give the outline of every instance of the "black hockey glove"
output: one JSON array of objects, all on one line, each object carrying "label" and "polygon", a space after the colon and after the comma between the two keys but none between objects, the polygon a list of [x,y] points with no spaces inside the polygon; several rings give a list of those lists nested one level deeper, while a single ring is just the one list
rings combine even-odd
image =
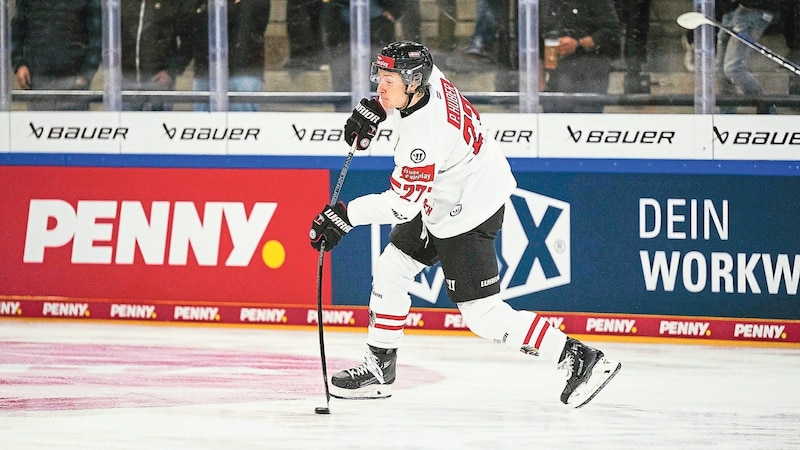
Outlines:
[{"label": "black hockey glove", "polygon": [[376,99],[369,99],[363,98],[356,107],[345,125],[345,140],[347,144],[352,146],[354,141],[358,138],[357,150],[364,150],[369,146],[377,131],[378,124],[386,119],[386,112]]},{"label": "black hockey glove", "polygon": [[332,207],[327,204],[313,221],[309,234],[311,245],[315,250],[320,251],[323,240],[325,243],[325,250],[329,251],[338,244],[342,237],[353,229],[353,227],[348,220],[345,203],[339,202]]}]

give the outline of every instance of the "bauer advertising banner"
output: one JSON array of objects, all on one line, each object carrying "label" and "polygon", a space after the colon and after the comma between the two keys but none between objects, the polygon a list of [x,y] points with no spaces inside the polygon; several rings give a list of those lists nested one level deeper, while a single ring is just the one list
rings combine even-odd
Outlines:
[{"label": "bauer advertising banner", "polygon": [[[4,298],[77,299],[79,303],[43,305],[42,315],[91,316],[82,300],[105,302],[121,307],[109,311],[110,318],[156,318],[160,303],[176,306],[158,320],[218,320],[222,305],[316,305],[317,253],[309,246],[307,234],[310,221],[329,196],[329,170],[86,168],[64,167],[0,167],[0,212],[3,228],[0,238],[0,295]],[[330,276],[325,276],[325,299],[330,300]],[[191,302],[192,307],[181,309],[182,302]],[[245,307],[234,313],[245,315]]]},{"label": "bauer advertising banner", "polygon": [[[0,113],[0,152],[60,154],[64,153],[148,155],[266,155],[339,156],[346,152],[343,127],[348,113],[261,112],[257,113],[135,112],[68,112],[16,111],[12,114]],[[509,158],[589,158],[692,160],[800,160],[800,136],[796,116],[648,114],[632,116],[627,114],[522,114],[488,113],[481,116],[489,135]],[[357,156],[392,156],[398,137],[390,118],[381,123],[369,149]]]},{"label": "bauer advertising banner", "polygon": [[[502,287],[509,302],[516,307],[544,311],[572,311],[658,315],[800,319],[800,208],[796,207],[800,191],[800,177],[720,176],[669,174],[517,173],[518,188],[506,207],[504,228],[497,242]],[[370,290],[370,268],[388,241],[389,226],[357,227],[334,251],[334,303],[366,304]],[[443,288],[444,276],[438,264],[418,276],[411,289],[414,306],[453,308]],[[386,185],[385,174],[374,172],[352,172],[341,197],[347,201],[362,193],[382,191]]]}]

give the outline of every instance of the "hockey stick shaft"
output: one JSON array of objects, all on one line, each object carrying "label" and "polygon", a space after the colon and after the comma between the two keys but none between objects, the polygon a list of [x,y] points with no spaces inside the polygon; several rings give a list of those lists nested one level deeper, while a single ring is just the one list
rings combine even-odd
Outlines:
[{"label": "hockey stick shaft", "polygon": [[753,41],[740,33],[737,33],[719,24],[720,29],[730,35],[742,42],[746,45],[762,54],[762,55],[775,62],[794,73],[796,75],[800,75],[800,66],[782,57],[763,45],[755,41]]},{"label": "hockey stick shaft", "polygon": [[343,185],[345,177],[349,169],[350,164],[354,156],[357,146],[357,141],[354,140],[354,142],[347,156],[342,168],[331,198],[330,205],[333,206],[338,200],[339,195]]},{"label": "hockey stick shaft", "polygon": [[[323,312],[322,294],[323,274],[325,246],[324,239],[321,243],[318,262],[317,281],[317,309],[318,329],[320,352],[321,364],[325,390],[326,400],[329,407],[330,397],[330,389],[328,384],[327,367],[324,339]],[[345,178],[357,147],[357,138],[351,147],[341,170],[331,198],[330,205],[334,205],[338,200]]]},{"label": "hockey stick shaft", "polygon": [[791,71],[796,75],[800,75],[800,66],[786,59],[772,51],[772,50],[740,33],[734,31],[720,23],[698,12],[691,12],[681,15],[678,19],[678,23],[685,28],[693,29],[703,24],[711,25],[721,30],[776,63]]}]

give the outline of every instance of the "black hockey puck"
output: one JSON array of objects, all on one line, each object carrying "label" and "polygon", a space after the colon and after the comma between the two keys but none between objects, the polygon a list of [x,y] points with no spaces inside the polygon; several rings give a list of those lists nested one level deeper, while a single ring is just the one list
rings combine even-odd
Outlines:
[{"label": "black hockey puck", "polygon": [[330,414],[330,409],[327,407],[316,407],[315,409],[315,413],[318,414]]}]

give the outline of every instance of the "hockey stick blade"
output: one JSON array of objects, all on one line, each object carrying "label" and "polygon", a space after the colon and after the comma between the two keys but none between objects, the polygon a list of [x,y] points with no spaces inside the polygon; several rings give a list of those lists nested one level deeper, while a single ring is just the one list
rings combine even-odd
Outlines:
[{"label": "hockey stick blade", "polygon": [[[324,259],[325,248],[326,242],[323,240],[320,247],[318,263],[317,280],[317,309],[318,329],[320,352],[321,363],[327,406],[329,409],[331,396],[328,382],[326,357],[324,339],[323,312],[322,291]],[[354,140],[342,168],[331,198],[330,205],[334,205],[337,201],[347,173],[357,147],[357,141]]]},{"label": "hockey stick blade", "polygon": [[682,27],[689,30],[693,30],[704,24],[715,25],[716,23],[701,13],[699,12],[687,12],[680,15],[677,19],[677,23]]}]

